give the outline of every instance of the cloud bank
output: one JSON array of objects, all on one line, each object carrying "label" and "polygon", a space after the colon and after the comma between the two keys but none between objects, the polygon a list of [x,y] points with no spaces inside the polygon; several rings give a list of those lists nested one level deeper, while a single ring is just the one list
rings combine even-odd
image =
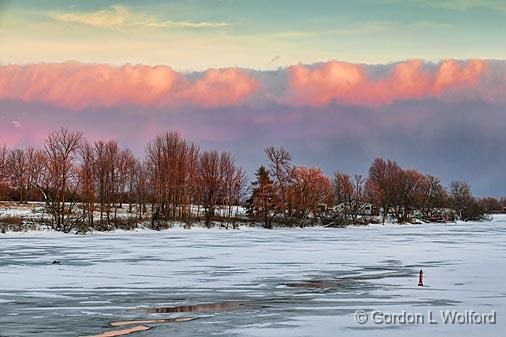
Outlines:
[{"label": "cloud bank", "polygon": [[46,134],[60,126],[82,130],[90,140],[115,138],[142,156],[145,143],[159,133],[175,129],[205,147],[232,151],[251,175],[264,158],[263,149],[269,145],[282,145],[291,150],[297,163],[321,166],[329,175],[336,169],[366,174],[369,163],[377,156],[398,160],[403,166],[420,168],[424,172],[440,176],[447,183],[454,178],[470,181],[478,195],[505,195],[506,155],[503,150],[506,139],[506,61],[474,60],[444,60],[437,64],[409,60],[393,64],[371,65],[332,61],[310,65],[297,65],[272,71],[259,71],[239,68],[209,69],[203,72],[186,73],[177,71],[168,66],[85,64],[78,63],[11,65],[0,66],[0,142],[13,146],[39,143]]},{"label": "cloud bank", "polygon": [[289,68],[290,76],[290,88],[291,100],[301,104],[324,105],[334,101],[356,104],[384,104],[399,100],[426,97],[438,97],[448,92],[456,91],[467,88],[475,88],[486,70],[486,62],[479,60],[473,60],[465,62],[458,62],[454,60],[443,61],[433,69],[424,69],[423,61],[413,60],[391,65],[387,71],[386,75],[374,80],[370,78],[362,65],[332,61],[313,68],[297,65]]},{"label": "cloud bank", "polygon": [[167,66],[126,65],[119,67],[102,64],[84,64],[73,62],[50,64],[9,65],[0,67],[0,99],[19,100],[25,102],[43,102],[74,110],[90,108],[110,107],[129,104],[147,107],[165,107],[181,105],[195,105],[203,107],[216,107],[263,103],[275,103],[290,106],[323,106],[333,102],[362,106],[366,105],[373,106],[385,105],[404,100],[428,98],[451,98],[460,100],[466,97],[491,101],[503,99],[497,88],[504,89],[506,81],[504,65],[501,70],[503,74],[497,74],[497,65],[491,68],[488,61],[478,60],[459,61],[445,60],[436,65],[418,60],[408,61],[386,65],[368,65],[331,61],[311,66],[297,65],[271,72],[258,72],[241,68],[212,69],[199,73],[189,74],[178,72]]},{"label": "cloud bank", "polygon": [[103,64],[80,64],[73,61],[61,64],[8,65],[0,68],[0,99],[19,100],[25,102],[43,102],[74,110],[81,110],[87,108],[111,107],[128,104],[151,107],[181,105],[196,105],[205,107],[224,106],[239,104],[259,87],[258,81],[242,69],[210,69],[200,75],[198,79],[194,80],[165,66],[126,65],[119,67],[115,67]]}]

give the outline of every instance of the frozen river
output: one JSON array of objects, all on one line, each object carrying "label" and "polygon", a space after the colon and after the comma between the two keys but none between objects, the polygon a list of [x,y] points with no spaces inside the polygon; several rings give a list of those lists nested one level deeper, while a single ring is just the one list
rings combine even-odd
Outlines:
[{"label": "frozen river", "polygon": [[[147,231],[79,236],[54,233],[31,233],[0,235],[0,336],[87,336],[141,326],[148,330],[134,333],[130,336],[404,336],[499,336],[506,330],[506,217],[497,217],[493,222],[481,223],[395,226],[391,225],[341,229],[266,230],[254,229],[230,230],[174,230],[162,232]],[[496,313],[496,324],[444,324],[440,309],[458,312]],[[176,317],[194,318],[193,320],[137,323],[116,327],[110,326],[114,321],[168,319]],[[388,317],[398,315],[423,317],[417,324],[388,324]],[[366,324],[357,324],[354,312],[361,309],[369,316]],[[425,272],[424,287],[417,287],[419,269]],[[379,322],[372,322],[371,311],[376,311],[375,317]],[[436,324],[428,323],[430,312]],[[61,264],[52,264],[52,260],[61,260]]]}]

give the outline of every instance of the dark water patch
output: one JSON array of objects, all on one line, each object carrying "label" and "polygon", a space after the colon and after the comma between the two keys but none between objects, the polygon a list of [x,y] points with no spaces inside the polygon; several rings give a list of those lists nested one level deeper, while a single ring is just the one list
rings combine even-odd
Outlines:
[{"label": "dark water patch", "polygon": [[411,269],[409,268],[405,268],[391,269],[383,267],[365,267],[360,270],[365,271],[363,272],[377,271],[377,273],[368,273],[360,275],[355,276],[349,280],[379,280],[387,278],[394,278],[411,277],[418,274],[418,270]]},{"label": "dark water patch", "polygon": [[353,278],[344,278],[340,279],[324,279],[316,280],[298,281],[279,284],[290,288],[300,289],[319,290],[349,291],[356,290],[366,291],[367,290],[376,289],[376,286],[367,282],[363,282]]},{"label": "dark water patch", "polygon": [[151,313],[175,313],[188,312],[203,313],[218,312],[236,310],[240,308],[242,304],[234,302],[228,303],[219,303],[205,304],[185,306],[163,307],[149,308],[144,311]]},{"label": "dark water patch", "polygon": [[460,260],[458,259],[454,259],[456,260],[447,260],[445,261],[441,260],[437,260],[421,261],[416,265],[409,265],[407,266],[412,267],[416,268],[422,266],[448,266],[457,265]]},{"label": "dark water patch", "polygon": [[460,245],[461,243],[462,242],[450,240],[433,240],[433,243],[447,245]]},{"label": "dark water patch", "polygon": [[441,307],[456,306],[462,303],[461,301],[447,299],[443,299],[425,298],[427,299],[422,299],[418,301],[411,303],[410,304],[414,306],[426,306]]},{"label": "dark water patch", "polygon": [[379,261],[380,263],[392,265],[402,265],[402,261],[397,259],[387,259]]},{"label": "dark water patch", "polygon": [[290,288],[314,288],[318,289],[335,288],[342,287],[343,284],[338,280],[314,280],[310,281],[292,283],[288,283],[282,284]]},{"label": "dark water patch", "polygon": [[191,321],[197,319],[197,317],[175,317],[177,318],[157,319],[138,320],[124,321],[119,321],[111,322],[110,325],[114,327],[137,324],[160,324],[176,322],[186,322]]}]

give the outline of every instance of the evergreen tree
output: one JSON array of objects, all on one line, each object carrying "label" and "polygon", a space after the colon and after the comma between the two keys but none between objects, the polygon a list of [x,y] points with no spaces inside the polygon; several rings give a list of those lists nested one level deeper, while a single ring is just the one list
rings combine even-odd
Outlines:
[{"label": "evergreen tree", "polygon": [[267,170],[264,166],[260,166],[256,173],[256,180],[252,182],[252,195],[247,201],[247,213],[256,218],[263,221],[265,228],[272,228],[272,221],[276,214],[275,209],[275,190],[273,182],[271,179]]}]

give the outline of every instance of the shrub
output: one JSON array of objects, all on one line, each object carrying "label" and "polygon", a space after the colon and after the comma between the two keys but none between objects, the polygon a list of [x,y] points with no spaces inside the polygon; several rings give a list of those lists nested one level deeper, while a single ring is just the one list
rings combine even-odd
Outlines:
[{"label": "shrub", "polygon": [[23,223],[23,218],[19,216],[12,216],[8,215],[6,216],[0,217],[0,223],[8,225],[14,225],[21,226]]}]

